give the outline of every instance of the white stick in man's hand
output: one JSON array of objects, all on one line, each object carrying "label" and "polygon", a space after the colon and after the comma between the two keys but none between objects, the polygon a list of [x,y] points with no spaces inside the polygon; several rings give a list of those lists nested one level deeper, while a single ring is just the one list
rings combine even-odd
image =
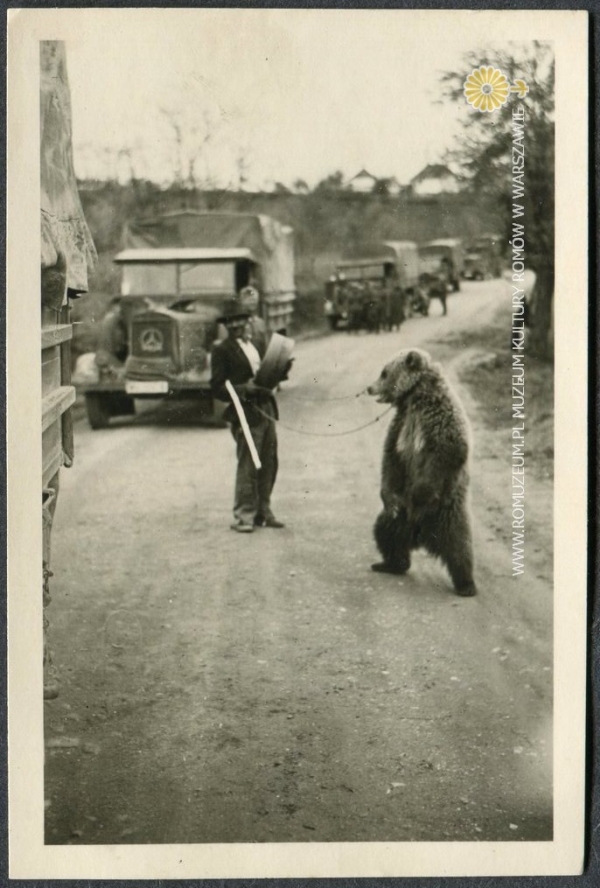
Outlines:
[{"label": "white stick in man's hand", "polygon": [[225,386],[231,398],[237,413],[247,443],[256,469],[261,469],[262,465],[254,442],[251,433],[242,405],[236,391],[230,381],[226,379]]}]

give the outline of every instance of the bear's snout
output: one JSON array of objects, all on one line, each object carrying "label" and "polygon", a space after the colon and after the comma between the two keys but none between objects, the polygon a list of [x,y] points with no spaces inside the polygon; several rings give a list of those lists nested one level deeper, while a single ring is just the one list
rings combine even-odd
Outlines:
[{"label": "bear's snout", "polygon": [[369,395],[374,396],[378,396],[378,401],[381,402],[384,400],[385,394],[385,388],[383,384],[381,378],[374,383],[368,386],[366,390]]}]

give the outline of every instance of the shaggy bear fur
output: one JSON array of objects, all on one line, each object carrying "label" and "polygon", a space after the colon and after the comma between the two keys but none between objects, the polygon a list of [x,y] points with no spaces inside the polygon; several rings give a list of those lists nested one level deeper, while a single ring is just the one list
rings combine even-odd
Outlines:
[{"label": "shaggy bear fur", "polygon": [[374,534],[384,562],[372,565],[373,570],[402,574],[410,569],[410,552],[421,547],[441,558],[448,569],[457,593],[463,596],[474,595],[472,536],[468,502],[468,423],[462,407],[444,379],[439,365],[432,363],[430,356],[420,349],[406,349],[385,366],[378,380],[368,388],[368,393],[377,397],[378,401],[395,405],[396,412],[388,431],[384,447],[381,493],[383,508],[375,523]]}]

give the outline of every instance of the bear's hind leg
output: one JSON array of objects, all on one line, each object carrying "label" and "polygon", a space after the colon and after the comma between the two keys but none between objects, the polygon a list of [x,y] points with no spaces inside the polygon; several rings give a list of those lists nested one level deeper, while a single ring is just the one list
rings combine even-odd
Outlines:
[{"label": "bear's hind leg", "polygon": [[471,529],[469,516],[465,508],[455,511],[452,523],[443,537],[444,549],[440,554],[448,569],[456,592],[463,597],[475,596],[477,592],[473,577],[473,550]]},{"label": "bear's hind leg", "polygon": [[430,529],[425,547],[433,554],[439,556],[449,571],[456,593],[464,597],[476,596],[477,590],[473,576],[473,550],[471,528],[469,515],[466,506],[455,506],[451,509],[440,514],[435,528]]},{"label": "bear's hind leg", "polygon": [[405,574],[410,569],[410,541],[405,513],[397,516],[393,516],[383,510],[377,518],[374,529],[374,533],[377,546],[383,558],[383,562],[373,564],[371,569],[377,572],[384,572],[398,574]]},{"label": "bear's hind leg", "polygon": [[452,580],[456,593],[461,596],[466,597],[477,595],[477,589],[473,577],[473,562],[472,547],[467,551],[449,553],[444,559]]}]

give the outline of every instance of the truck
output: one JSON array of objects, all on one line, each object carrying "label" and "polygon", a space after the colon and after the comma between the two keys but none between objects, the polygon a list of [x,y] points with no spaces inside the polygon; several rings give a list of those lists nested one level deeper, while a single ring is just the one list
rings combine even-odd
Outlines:
[{"label": "truck", "polygon": [[90,374],[89,355],[87,377],[76,376],[84,393],[89,423],[94,430],[107,427],[112,417],[135,413],[135,399],[170,397],[196,399],[206,416],[214,416],[216,409],[209,386],[212,345],[225,334],[217,321],[227,305],[248,287],[258,293],[258,312],[267,331],[287,332],[292,322],[295,297],[292,229],[269,217],[257,214],[185,210],[129,223],[125,228],[123,248],[113,259],[120,269],[120,309],[126,337],[126,360],[99,360],[98,353]]},{"label": "truck", "polygon": [[72,412],[76,391],[71,378],[71,343],[73,335],[70,304],[88,290],[88,273],[96,264],[96,250],[83,213],[73,167],[71,101],[64,41],[40,40],[40,112],[41,312],[41,480],[43,644],[44,698],[50,700],[58,696],[58,685],[52,673],[52,656],[48,639],[49,627],[47,608],[51,600],[50,589],[52,528],[58,495],[61,470],[72,466],[75,457]]},{"label": "truck", "polygon": [[330,328],[334,330],[341,326],[354,329],[365,326],[369,329],[378,329],[383,326],[389,329],[400,324],[404,319],[404,304],[418,285],[419,267],[418,249],[416,243],[408,241],[386,241],[373,246],[366,246],[360,251],[361,257],[339,261],[332,276],[325,286],[325,313]]},{"label": "truck", "polygon": [[502,238],[495,234],[482,234],[467,245],[462,275],[464,279],[479,280],[500,277],[503,267],[501,250]]},{"label": "truck", "polygon": [[420,278],[423,284],[436,279],[441,281],[445,279],[448,286],[455,292],[460,290],[460,279],[463,272],[464,260],[464,254],[462,240],[458,238],[440,238],[419,245]]}]

